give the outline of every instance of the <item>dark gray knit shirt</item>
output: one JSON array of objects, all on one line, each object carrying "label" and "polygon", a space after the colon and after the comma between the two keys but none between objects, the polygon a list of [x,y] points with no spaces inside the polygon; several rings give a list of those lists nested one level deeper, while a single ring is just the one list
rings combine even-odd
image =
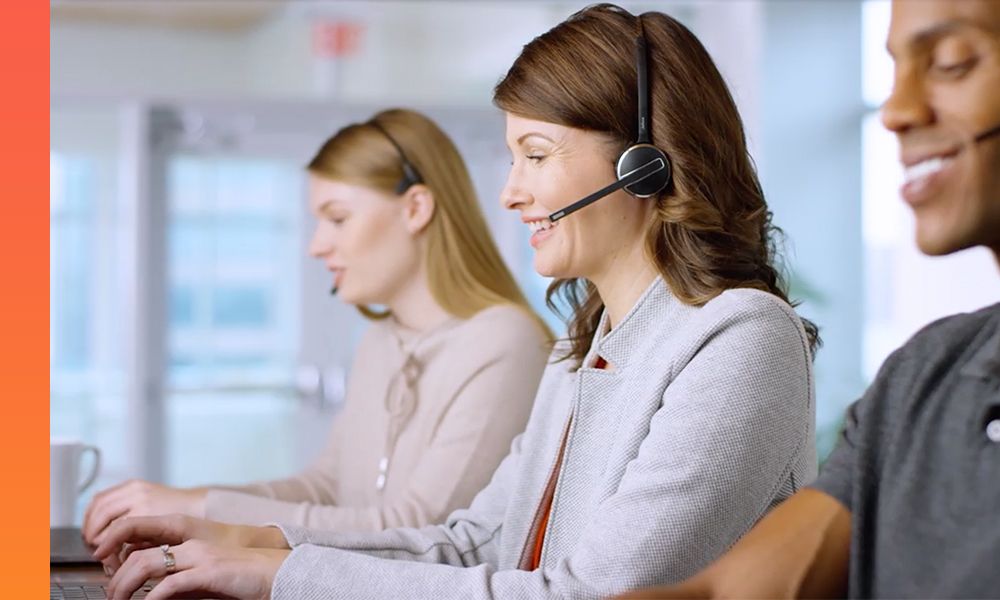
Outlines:
[{"label": "dark gray knit shirt", "polygon": [[1000,303],[979,311],[946,318],[926,327],[886,361],[873,384],[859,401],[850,407],[843,436],[813,487],[836,498],[852,512],[849,596],[853,598],[1000,598]]}]

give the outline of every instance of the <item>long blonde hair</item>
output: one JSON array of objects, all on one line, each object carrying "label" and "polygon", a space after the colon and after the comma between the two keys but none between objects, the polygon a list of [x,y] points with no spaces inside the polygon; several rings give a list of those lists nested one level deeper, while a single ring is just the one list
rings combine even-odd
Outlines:
[{"label": "long blonde hair", "polygon": [[[408,109],[393,109],[376,113],[369,122],[347,125],[324,143],[307,167],[309,172],[320,177],[366,187],[394,195],[404,175],[400,154],[385,134],[392,138],[418,172],[434,198],[435,211],[426,229],[427,242],[426,261],[428,285],[434,300],[447,312],[460,318],[467,318],[493,305],[510,304],[523,310],[535,320],[549,339],[553,336],[545,323],[531,308],[501,257],[488,228],[464,161],[449,137],[428,117]],[[390,313],[377,311],[365,306],[358,307],[367,318],[386,318]]]}]

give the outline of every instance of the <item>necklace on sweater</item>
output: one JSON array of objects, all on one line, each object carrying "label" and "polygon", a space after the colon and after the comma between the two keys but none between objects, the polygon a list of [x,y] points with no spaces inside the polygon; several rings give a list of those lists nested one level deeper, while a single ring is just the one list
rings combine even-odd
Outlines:
[{"label": "necklace on sweater", "polygon": [[403,356],[403,362],[390,381],[384,400],[384,404],[388,417],[388,427],[383,455],[378,462],[378,473],[375,483],[376,490],[382,492],[385,487],[391,459],[399,437],[415,411],[418,400],[417,387],[424,366],[417,356],[417,352],[428,338],[456,323],[458,319],[448,319],[443,323],[428,330],[407,345],[394,326],[390,326],[390,330],[397,343],[400,352]]}]

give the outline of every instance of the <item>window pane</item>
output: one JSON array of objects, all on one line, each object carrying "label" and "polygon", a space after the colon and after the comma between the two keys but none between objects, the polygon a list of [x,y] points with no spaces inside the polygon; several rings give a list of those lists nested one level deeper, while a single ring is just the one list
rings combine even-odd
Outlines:
[{"label": "window pane", "polygon": [[300,220],[304,200],[303,176],[298,166],[258,159],[204,155],[178,155],[169,160],[167,181],[169,214],[168,247],[169,263],[168,388],[165,402],[168,419],[167,472],[170,483],[181,485],[215,482],[239,482],[289,474],[298,464],[297,446],[293,438],[300,407],[292,395],[298,348]]},{"label": "window pane", "polygon": [[129,476],[125,448],[125,344],[128,335],[123,326],[124,300],[128,295],[128,275],[124,262],[125,216],[118,202],[114,141],[117,135],[117,117],[113,111],[57,109],[51,112],[52,133],[50,157],[50,432],[53,437],[74,438],[100,447],[104,455],[98,481],[78,499],[77,519],[94,491]]},{"label": "window pane", "polygon": [[887,33],[889,28],[891,4],[889,0],[865,0],[862,6],[862,48],[863,58],[862,69],[863,99],[869,107],[879,107],[890,94],[893,76],[893,66],[892,61],[885,47]]}]

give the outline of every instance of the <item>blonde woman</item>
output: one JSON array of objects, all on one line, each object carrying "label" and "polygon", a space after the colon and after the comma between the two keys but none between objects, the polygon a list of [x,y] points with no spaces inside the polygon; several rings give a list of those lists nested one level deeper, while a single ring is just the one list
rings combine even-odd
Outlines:
[{"label": "blonde woman", "polygon": [[492,241],[464,162],[446,134],[428,118],[410,110],[389,110],[376,115],[368,122],[346,126],[324,144],[309,165],[309,204],[317,222],[308,252],[331,270],[334,293],[374,321],[360,343],[349,378],[345,406],[336,418],[325,450],[308,470],[289,478],[237,487],[181,489],[135,480],[98,493],[86,512],[84,538],[98,545],[112,522],[122,517],[177,513],[243,524],[287,522],[318,529],[362,532],[439,523],[453,510],[468,505],[506,454],[512,439],[524,429],[549,349],[547,328],[529,307]]}]

